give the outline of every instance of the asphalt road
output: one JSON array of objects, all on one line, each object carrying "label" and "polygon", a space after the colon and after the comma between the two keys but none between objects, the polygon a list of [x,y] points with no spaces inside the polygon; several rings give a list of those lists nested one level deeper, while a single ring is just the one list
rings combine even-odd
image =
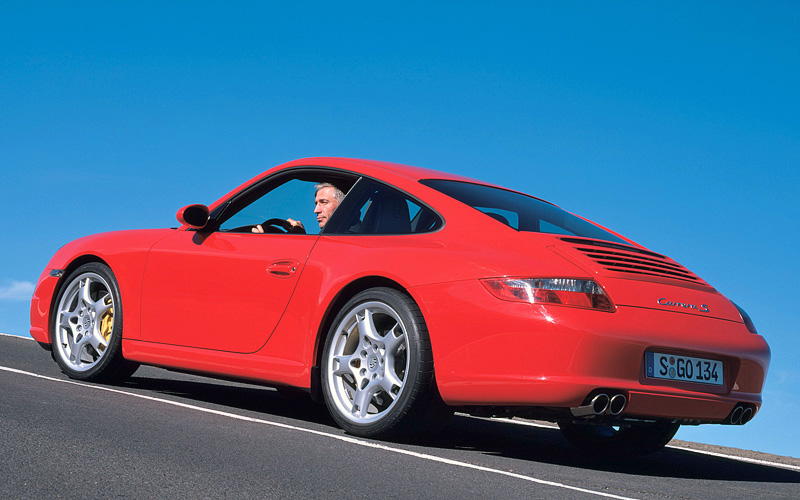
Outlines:
[{"label": "asphalt road", "polygon": [[800,471],[668,448],[651,456],[627,461],[587,459],[571,448],[556,429],[527,425],[505,420],[486,420],[457,415],[443,433],[425,443],[379,441],[354,438],[336,428],[323,406],[283,396],[272,389],[180,374],[143,366],[128,383],[117,387],[72,382],[63,375],[47,353],[31,340],[0,335],[0,499],[210,498],[326,498],[513,499],[522,498],[573,499],[632,498],[639,499],[800,499]]}]

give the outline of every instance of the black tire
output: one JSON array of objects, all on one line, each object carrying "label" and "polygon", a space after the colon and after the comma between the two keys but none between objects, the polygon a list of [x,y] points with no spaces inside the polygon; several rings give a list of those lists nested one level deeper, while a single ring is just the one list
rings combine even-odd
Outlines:
[{"label": "black tire", "polygon": [[336,316],[329,331],[324,348],[321,375],[324,400],[334,420],[348,433],[366,437],[397,435],[419,435],[438,431],[445,425],[453,411],[442,402],[436,387],[431,346],[425,321],[416,303],[405,294],[390,288],[372,288],[358,294],[349,300]]},{"label": "black tire", "polygon": [[111,383],[121,381],[134,373],[139,365],[125,360],[122,355],[122,342],[123,312],[118,284],[110,268],[102,263],[88,263],[77,268],[67,276],[57,295],[51,314],[51,332],[52,354],[62,371],[71,378],[88,381]]},{"label": "black tire", "polygon": [[559,426],[564,436],[577,448],[583,452],[595,456],[614,457],[621,458],[651,454],[663,448],[674,436],[681,425],[668,421],[646,422],[631,423],[624,426],[616,426],[587,423],[575,423],[571,421],[560,421]]}]

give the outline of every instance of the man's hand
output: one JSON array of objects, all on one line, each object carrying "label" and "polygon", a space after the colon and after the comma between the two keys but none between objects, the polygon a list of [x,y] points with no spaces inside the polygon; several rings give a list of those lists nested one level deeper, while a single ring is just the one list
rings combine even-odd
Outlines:
[{"label": "man's hand", "polygon": [[287,218],[287,220],[292,226],[292,227],[289,231],[290,233],[299,234],[305,234],[306,232],[302,222],[289,218]]},{"label": "man's hand", "polygon": [[[288,232],[294,234],[305,234],[306,232],[302,223],[293,219],[289,218],[288,217],[287,222],[292,225]],[[254,227],[251,230],[252,233],[263,233],[265,232],[261,224],[259,224]]]}]

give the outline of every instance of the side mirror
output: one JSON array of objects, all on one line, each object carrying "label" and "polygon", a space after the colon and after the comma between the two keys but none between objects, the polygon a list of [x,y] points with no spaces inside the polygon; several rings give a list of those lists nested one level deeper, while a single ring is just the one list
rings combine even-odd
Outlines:
[{"label": "side mirror", "polygon": [[209,210],[207,206],[200,204],[193,204],[181,208],[176,214],[176,218],[182,225],[185,224],[194,229],[201,229],[205,227],[209,220]]}]

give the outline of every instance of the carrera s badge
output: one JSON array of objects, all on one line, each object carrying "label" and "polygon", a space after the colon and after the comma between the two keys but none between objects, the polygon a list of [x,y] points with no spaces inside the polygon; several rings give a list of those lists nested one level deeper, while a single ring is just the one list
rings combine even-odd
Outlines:
[{"label": "carrera s badge", "polygon": [[660,305],[678,307],[695,310],[701,312],[705,313],[710,312],[709,307],[705,304],[698,305],[671,301],[665,298],[661,298],[656,302]]}]

